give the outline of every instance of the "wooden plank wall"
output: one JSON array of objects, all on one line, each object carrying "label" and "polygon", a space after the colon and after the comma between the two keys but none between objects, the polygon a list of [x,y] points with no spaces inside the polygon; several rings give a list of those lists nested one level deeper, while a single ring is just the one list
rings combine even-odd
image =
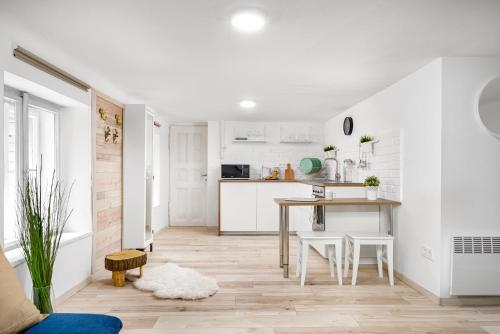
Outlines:
[{"label": "wooden plank wall", "polygon": [[[94,220],[93,273],[95,275],[102,273],[104,269],[104,258],[106,254],[122,250],[122,156],[123,152],[122,145],[122,125],[118,124],[115,119],[115,115],[119,115],[120,119],[123,120],[123,106],[117,104],[101,96],[97,95],[95,98],[94,119],[95,135],[94,188]],[[105,141],[104,134],[107,125],[111,130],[111,135],[108,142]],[[99,112],[100,107],[104,110],[107,116],[106,120],[101,119]],[[113,143],[113,132],[115,128],[118,132],[118,138],[116,143]]]}]

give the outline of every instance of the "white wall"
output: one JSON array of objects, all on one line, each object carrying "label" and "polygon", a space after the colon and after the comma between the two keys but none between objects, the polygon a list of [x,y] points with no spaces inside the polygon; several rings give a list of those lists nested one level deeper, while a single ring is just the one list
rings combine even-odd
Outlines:
[{"label": "white wall", "polygon": [[[361,135],[366,134],[382,137],[391,132],[401,132],[401,192],[402,206],[395,210],[395,269],[438,296],[440,289],[440,228],[441,206],[440,200],[441,180],[441,78],[442,60],[436,60],[416,72],[331,119],[325,124],[325,143],[336,145],[341,149],[355,145]],[[344,135],[342,129],[343,120],[347,116],[353,117],[354,129],[350,138]],[[434,261],[429,261],[420,255],[422,244],[434,249]],[[382,170],[375,166],[374,170]]]},{"label": "white wall", "polygon": [[447,297],[449,292],[450,270],[450,236],[455,235],[500,235],[500,140],[489,133],[480,122],[478,114],[478,100],[482,90],[490,80],[500,75],[500,57],[489,58],[443,58],[443,91],[442,152],[442,236],[441,297]]},{"label": "white wall", "polygon": [[155,117],[155,121],[159,122],[162,126],[159,128],[160,140],[160,205],[153,208],[153,220],[152,227],[155,232],[156,233],[168,225],[169,221],[169,163],[169,123],[167,117],[162,116],[156,112]]},{"label": "white wall", "polygon": [[90,107],[86,108],[63,108],[60,112],[60,122],[59,126],[60,132],[60,177],[62,182],[68,187],[73,185],[69,203],[69,207],[74,210],[66,227],[67,232],[91,232],[92,228],[92,192],[91,153],[91,116]]},{"label": "white wall", "polygon": [[500,137],[500,100],[493,100],[495,101],[490,101],[486,103],[481,104],[480,109],[481,111],[480,116],[481,120],[487,127],[492,133],[499,137]]},{"label": "white wall", "polygon": [[206,218],[207,226],[217,226],[218,202],[218,180],[220,177],[220,166],[221,162],[220,157],[220,142],[221,144],[220,135],[221,133],[220,122],[216,121],[209,121],[207,129],[207,202]]},{"label": "white wall", "polygon": [[[90,262],[92,247],[92,238],[90,234],[87,234],[80,239],[67,243],[61,242],[61,246],[54,267],[53,280],[54,297],[57,298],[70,291],[75,287],[83,283],[88,280],[91,274],[91,262]],[[14,263],[14,269],[23,287],[28,298],[32,295],[32,289],[31,276],[24,260],[18,260],[20,256],[16,256],[17,260],[12,261],[12,256],[7,255],[9,260]],[[84,262],[83,259],[90,259]]]}]

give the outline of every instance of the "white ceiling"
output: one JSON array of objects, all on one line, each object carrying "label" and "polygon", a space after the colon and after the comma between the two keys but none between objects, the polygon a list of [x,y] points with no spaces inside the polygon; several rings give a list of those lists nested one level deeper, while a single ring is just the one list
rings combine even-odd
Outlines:
[{"label": "white ceiling", "polygon": [[[85,65],[115,83],[129,96],[144,101],[156,109],[186,120],[198,121],[222,119],[242,120],[325,120],[411,73],[439,56],[469,56],[500,55],[500,1],[496,0],[367,0],[361,1],[327,0],[159,0],[71,1],[0,0],[0,11],[19,20],[22,24]],[[240,8],[258,8],[265,12],[270,20],[264,31],[252,35],[235,32],[230,24],[230,15]],[[238,100],[250,98],[259,104],[253,113],[240,111]]]}]

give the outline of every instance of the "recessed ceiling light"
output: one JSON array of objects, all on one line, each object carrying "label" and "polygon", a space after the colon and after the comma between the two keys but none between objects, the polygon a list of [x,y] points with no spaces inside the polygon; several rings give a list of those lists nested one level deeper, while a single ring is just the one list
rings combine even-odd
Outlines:
[{"label": "recessed ceiling light", "polygon": [[231,19],[231,23],[233,27],[241,31],[246,32],[255,32],[261,30],[265,26],[266,22],[265,16],[262,12],[255,10],[244,10],[234,14]]},{"label": "recessed ceiling light", "polygon": [[241,100],[239,104],[241,108],[246,109],[252,109],[256,107],[256,102],[252,100]]}]

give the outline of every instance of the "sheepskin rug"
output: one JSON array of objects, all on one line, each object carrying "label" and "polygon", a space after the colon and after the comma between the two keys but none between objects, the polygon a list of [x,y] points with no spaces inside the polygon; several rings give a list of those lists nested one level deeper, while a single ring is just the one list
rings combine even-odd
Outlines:
[{"label": "sheepskin rug", "polygon": [[213,278],[205,276],[194,270],[187,268],[183,268],[173,263],[168,263],[163,265],[145,269],[143,278],[137,280],[133,283],[136,288],[146,291],[153,291],[153,295],[158,298],[167,299],[185,299],[190,300],[206,298],[216,293],[218,289],[217,281]]}]

